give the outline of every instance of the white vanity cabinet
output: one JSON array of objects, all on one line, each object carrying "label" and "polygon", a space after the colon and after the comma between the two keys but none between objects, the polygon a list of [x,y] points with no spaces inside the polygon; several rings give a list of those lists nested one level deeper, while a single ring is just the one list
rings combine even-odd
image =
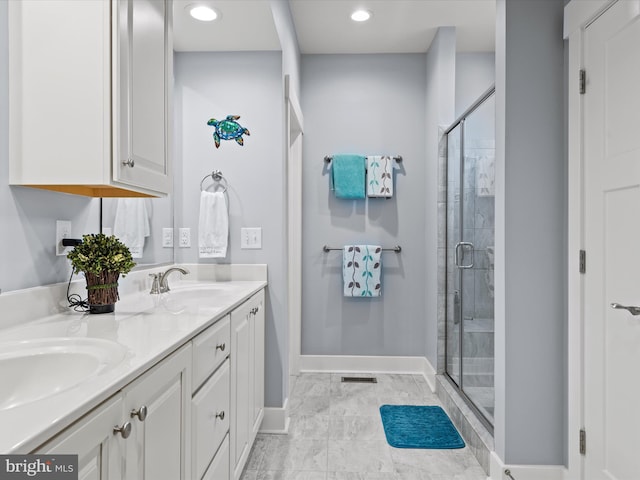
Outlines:
[{"label": "white vanity cabinet", "polygon": [[[227,315],[193,339],[193,386],[194,394],[192,400],[192,465],[193,479],[198,480],[210,476],[213,470],[219,471],[229,471],[228,438],[232,406],[230,402],[230,357],[232,349],[230,343],[230,316]],[[228,480],[228,475],[224,477],[212,477]]]},{"label": "white vanity cabinet", "polygon": [[124,386],[111,392],[106,400],[31,453],[79,454],[79,480],[124,480],[159,479],[182,480],[239,480],[264,415],[264,377],[265,293],[263,288],[252,295],[247,294],[239,299],[246,299],[229,313],[217,319],[211,318],[203,330],[185,337],[179,348],[172,353],[157,359],[156,363]]},{"label": "white vanity cabinet", "polygon": [[167,478],[185,480],[190,480],[190,468],[187,455],[189,446],[188,431],[183,428],[190,416],[191,370],[191,346],[187,345],[158,364],[108,400],[40,448],[36,453],[79,454],[79,479],[106,480],[137,480],[145,478],[156,479]]},{"label": "white vanity cabinet", "polygon": [[132,423],[132,433],[125,443],[125,480],[155,479],[190,480],[190,459],[189,455],[190,439],[188,425],[191,415],[190,403],[191,391],[191,345],[187,344],[136,380],[124,389],[124,409],[126,420]]},{"label": "white vanity cabinet", "polygon": [[231,346],[232,350],[231,361],[231,402],[232,406],[230,432],[230,457],[232,469],[232,480],[239,480],[262,420],[264,413],[264,291],[260,291],[231,313]]},{"label": "white vanity cabinet", "polygon": [[123,480],[122,460],[124,456],[124,439],[119,435],[115,435],[113,431],[114,426],[123,424],[123,402],[121,394],[117,394],[73,425],[55,437],[34,453],[45,454],[51,453],[62,454],[78,454],[78,480]]},{"label": "white vanity cabinet", "polygon": [[171,150],[169,128],[171,116],[172,42],[172,0],[103,0],[99,1],[31,0],[9,1],[9,62],[10,184],[27,186],[97,197],[138,196],[159,196],[169,193],[171,184],[170,155]]}]

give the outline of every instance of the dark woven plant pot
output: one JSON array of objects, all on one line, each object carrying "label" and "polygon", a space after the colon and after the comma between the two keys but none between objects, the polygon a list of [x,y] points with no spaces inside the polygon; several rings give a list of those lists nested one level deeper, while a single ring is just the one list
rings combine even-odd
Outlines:
[{"label": "dark woven plant pot", "polygon": [[119,298],[118,293],[118,284],[119,272],[103,272],[98,275],[85,272],[85,276],[87,284],[88,296],[88,301],[90,308],[90,313],[109,313],[114,311],[114,305]]}]

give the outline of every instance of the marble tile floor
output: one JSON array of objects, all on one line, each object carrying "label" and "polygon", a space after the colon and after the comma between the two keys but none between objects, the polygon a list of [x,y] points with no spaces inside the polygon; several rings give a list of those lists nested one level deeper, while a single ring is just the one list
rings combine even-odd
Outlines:
[{"label": "marble tile floor", "polygon": [[[378,409],[383,404],[443,405],[420,375],[377,374],[378,384],[341,383],[341,377],[350,374],[306,373],[292,379],[293,383],[290,404],[291,421],[288,435],[275,435],[259,434],[250,455],[241,480],[486,480],[486,475],[468,447],[452,450],[396,449],[387,444]],[[354,376],[370,376],[359,374]]]}]

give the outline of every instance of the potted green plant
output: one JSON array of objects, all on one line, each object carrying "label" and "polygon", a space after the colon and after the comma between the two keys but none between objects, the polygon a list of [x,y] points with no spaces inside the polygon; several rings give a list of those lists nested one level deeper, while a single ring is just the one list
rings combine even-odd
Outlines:
[{"label": "potted green plant", "polygon": [[107,236],[101,233],[84,235],[81,243],[68,253],[67,257],[71,262],[74,273],[84,272],[87,285],[89,310],[90,313],[106,313],[113,312],[115,303],[119,298],[117,289],[119,276],[128,274],[135,265],[128,247],[114,236]]}]

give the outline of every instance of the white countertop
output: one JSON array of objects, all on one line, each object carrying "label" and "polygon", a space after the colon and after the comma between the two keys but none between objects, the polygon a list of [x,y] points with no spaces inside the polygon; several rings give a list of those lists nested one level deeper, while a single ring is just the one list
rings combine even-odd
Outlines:
[{"label": "white countertop", "polygon": [[[0,330],[0,343],[59,337],[88,338],[113,341],[126,349],[125,359],[111,369],[93,376],[74,387],[43,399],[0,411],[0,453],[29,453],[55,434],[97,406],[165,357],[232,310],[253,294],[266,286],[265,280],[193,281],[180,281],[174,273],[170,278],[171,291],[161,295],[150,295],[146,289],[122,295],[113,313],[96,315],[67,311]],[[198,287],[201,293],[190,293]],[[11,386],[3,385],[3,389]]]}]

